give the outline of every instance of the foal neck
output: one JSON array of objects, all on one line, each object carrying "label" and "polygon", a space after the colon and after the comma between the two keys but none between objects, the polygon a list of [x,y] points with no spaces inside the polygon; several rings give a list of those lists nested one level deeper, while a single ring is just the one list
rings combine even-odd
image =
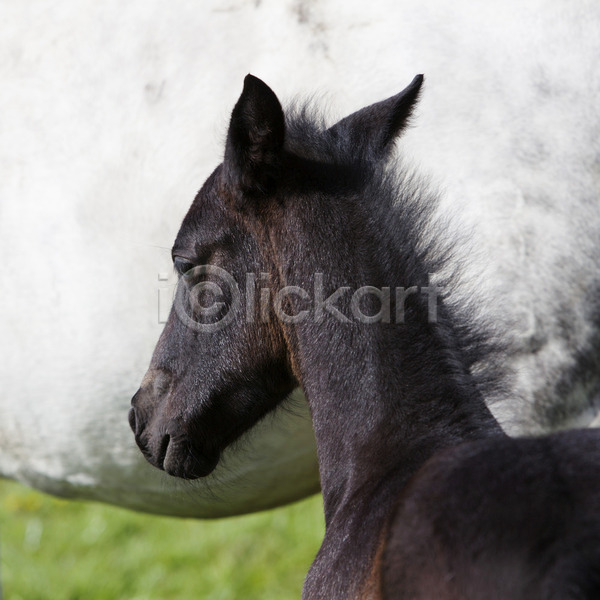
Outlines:
[{"label": "foal neck", "polygon": [[[322,301],[338,288],[349,287],[334,305],[350,322],[325,309],[295,323],[283,324],[295,374],[305,392],[312,412],[318,450],[326,519],[329,523],[338,511],[348,513],[348,506],[372,502],[375,497],[396,496],[411,475],[437,450],[473,439],[502,433],[488,409],[472,377],[451,316],[441,298],[432,299],[435,290],[429,280],[431,265],[416,247],[419,223],[415,213],[386,201],[387,191],[381,187],[363,190],[363,198],[330,197],[318,209],[301,201],[287,203],[281,214],[286,217],[269,231],[270,242],[280,261],[277,276],[281,285],[315,285],[323,280]],[[390,322],[365,323],[353,313],[350,298],[363,285],[390,289],[391,301]],[[294,314],[305,308],[297,296],[288,296]],[[376,207],[368,196],[380,193]],[[404,297],[404,323],[398,305]],[[380,306],[370,306],[371,316]],[[406,293],[414,285],[422,288]]]}]

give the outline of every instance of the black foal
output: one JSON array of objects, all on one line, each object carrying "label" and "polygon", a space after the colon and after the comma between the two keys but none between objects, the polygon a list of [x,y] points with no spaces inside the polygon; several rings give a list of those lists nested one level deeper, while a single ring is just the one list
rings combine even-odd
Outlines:
[{"label": "black foal", "polygon": [[430,274],[443,272],[445,256],[435,238],[445,234],[432,218],[436,198],[415,176],[389,158],[395,141],[408,123],[424,79],[419,75],[401,94],[363,109],[327,129],[301,113],[285,117],[277,97],[263,82],[249,75],[231,118],[224,159],[199,192],[184,221],[173,248],[174,263],[181,277],[174,309],[157,346],[148,375],[133,402],[131,420],[139,445],[152,464],[188,479],[211,473],[225,448],[281,402],[294,387],[301,384],[310,405],[317,443],[326,522],[325,539],[305,581],[304,599],[386,598],[420,600],[600,598],[600,436],[596,431],[570,432],[538,439],[509,439],[488,410],[474,367],[490,349],[489,338],[447,305]]}]

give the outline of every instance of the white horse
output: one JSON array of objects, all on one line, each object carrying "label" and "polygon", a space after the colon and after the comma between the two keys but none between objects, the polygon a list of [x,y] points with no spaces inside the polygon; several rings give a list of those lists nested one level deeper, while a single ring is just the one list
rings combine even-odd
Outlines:
[{"label": "white horse", "polygon": [[333,89],[330,102],[340,114],[392,94],[416,72],[426,73],[427,85],[416,128],[403,141],[404,147],[446,192],[442,210],[453,214],[463,276],[454,295],[472,300],[495,322],[509,344],[516,376],[506,382],[515,401],[491,406],[509,431],[536,431],[589,423],[595,418],[600,382],[598,289],[600,158],[600,75],[596,64],[600,51],[600,5],[594,2],[507,0],[495,9],[464,0],[449,4],[440,0],[380,0],[366,5],[339,0],[204,1],[56,2],[5,0],[0,8],[0,243],[2,266],[0,373],[0,474],[57,495],[100,500],[150,512],[205,517],[249,512],[297,499],[319,489],[311,424],[301,394],[251,432],[211,477],[184,486],[148,465],[137,449],[127,423],[128,404],[148,364],[174,284],[169,249],[188,204],[213,167],[243,75],[252,71],[286,93]]}]

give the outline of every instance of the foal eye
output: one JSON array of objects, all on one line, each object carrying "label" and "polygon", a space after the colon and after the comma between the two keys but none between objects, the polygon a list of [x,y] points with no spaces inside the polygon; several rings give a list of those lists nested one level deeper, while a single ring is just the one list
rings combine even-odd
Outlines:
[{"label": "foal eye", "polygon": [[181,275],[185,274],[186,272],[190,270],[194,267],[193,263],[179,256],[174,256],[174,266],[177,272]]}]

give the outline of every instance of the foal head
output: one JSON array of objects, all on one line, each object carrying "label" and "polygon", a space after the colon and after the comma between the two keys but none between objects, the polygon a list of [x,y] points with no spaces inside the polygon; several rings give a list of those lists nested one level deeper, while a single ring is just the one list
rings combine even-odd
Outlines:
[{"label": "foal head", "polygon": [[[297,386],[289,297],[276,302],[265,302],[265,292],[270,296],[291,282],[304,283],[307,275],[293,260],[296,249],[302,253],[302,227],[294,217],[302,210],[306,221],[345,244],[353,244],[337,219],[343,217],[328,204],[334,198],[368,218],[368,208],[357,203],[361,188],[380,166],[409,118],[423,81],[420,75],[399,95],[356,112],[325,131],[300,118],[286,121],[278,98],[263,82],[249,75],[245,79],[243,92],[232,113],[223,163],[212,173],[196,197],[184,220],[171,252],[179,282],[173,309],[155,350],[149,369],[131,404],[130,423],[142,452],[153,465],[182,478],[207,476],[216,466],[222,451],[271,410]],[[323,244],[324,264],[344,269],[339,243]]]}]

